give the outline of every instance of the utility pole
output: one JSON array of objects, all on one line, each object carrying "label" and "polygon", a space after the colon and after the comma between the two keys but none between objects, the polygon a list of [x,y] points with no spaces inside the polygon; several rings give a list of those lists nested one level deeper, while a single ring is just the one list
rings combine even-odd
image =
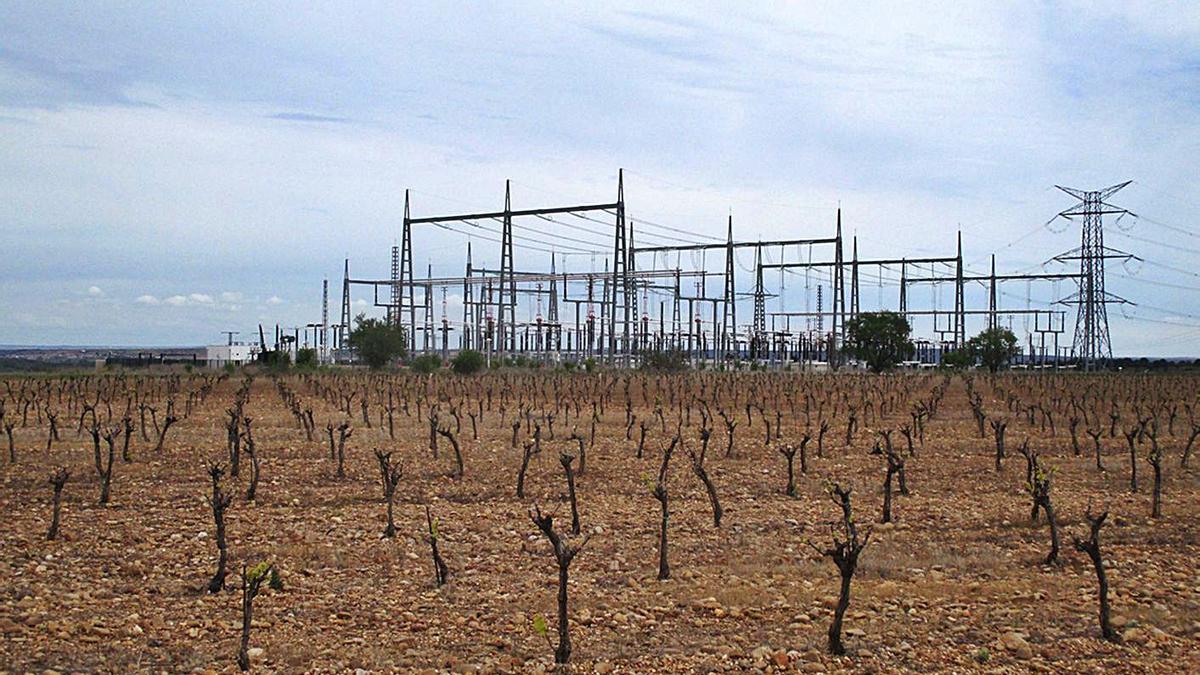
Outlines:
[{"label": "utility pole", "polygon": [[1113,357],[1107,315],[1107,304],[1127,304],[1128,301],[1105,290],[1105,259],[1140,260],[1137,256],[1110,248],[1104,244],[1102,219],[1104,215],[1134,215],[1126,209],[1107,203],[1107,199],[1133,181],[1127,181],[1100,190],[1088,191],[1055,185],[1055,187],[1079,200],[1076,204],[1054,216],[1069,220],[1082,216],[1081,246],[1052,258],[1059,263],[1078,259],[1080,266],[1078,291],[1060,302],[1078,306],[1073,349],[1073,355],[1080,360],[1084,370],[1094,370]]},{"label": "utility pole", "polygon": [[322,304],[322,312],[321,333],[319,341],[319,359],[322,364],[328,361],[328,344],[329,324],[328,311],[329,289],[329,279],[323,279]]},{"label": "utility pole", "polygon": [[[608,324],[608,349],[610,362],[615,363],[617,353],[616,320],[618,294],[626,287],[625,282],[627,247],[623,184],[623,169],[618,170],[618,192],[616,212],[616,226],[614,240],[614,256],[612,276],[612,283],[608,284],[611,291],[611,302],[607,303],[609,307]],[[629,310],[628,297],[626,296],[623,303],[624,316],[623,321],[623,332],[626,348],[629,340]]]},{"label": "utility pole", "polygon": [[338,346],[339,350],[346,348],[351,328],[351,298],[349,268],[349,259],[345,257],[344,264],[343,293],[342,301],[341,322],[339,333]]},{"label": "utility pole", "polygon": [[463,287],[463,331],[460,342],[462,350],[475,348],[473,341],[476,324],[474,317],[477,311],[474,305],[473,294],[473,285],[470,280],[472,276],[472,259],[471,242],[468,240],[465,276]]},{"label": "utility pole", "polygon": [[961,349],[965,343],[965,316],[964,283],[961,229],[957,234],[956,274],[955,285],[955,318],[954,322],[955,334],[955,349]]},{"label": "utility pole", "polygon": [[859,272],[859,263],[857,249],[857,237],[855,234],[852,238],[851,288],[851,299],[849,317],[854,318],[858,316],[860,312],[860,295]]},{"label": "utility pole", "polygon": [[[433,299],[433,285],[427,281],[424,287],[424,332],[422,344],[424,353],[430,352],[433,339],[434,324]],[[427,280],[432,280],[432,266],[430,261],[427,268]]]},{"label": "utility pole", "polygon": [[993,330],[997,328],[997,296],[996,277],[995,254],[991,254],[991,267],[989,283],[989,303],[988,326],[989,330]]},{"label": "utility pole", "polygon": [[828,361],[832,369],[837,367],[839,360],[838,353],[839,339],[844,337],[845,300],[844,287],[844,265],[842,235],[841,211],[839,206],[837,212],[835,258],[833,268],[833,277],[832,322],[828,348]]},{"label": "utility pole", "polygon": [[626,336],[625,345],[626,354],[632,354],[638,351],[642,337],[642,324],[640,320],[638,291],[634,278],[636,270],[636,258],[634,246],[634,232],[632,219],[627,226],[628,255],[626,259],[626,269],[623,275],[625,280],[624,289],[624,297],[627,309],[626,316],[632,316],[634,321],[633,334],[633,342],[629,338],[629,325],[625,329]]},{"label": "utility pole", "polygon": [[447,314],[447,286],[441,286],[442,296],[442,307],[441,330],[442,334],[441,357],[444,361],[448,359],[449,342],[448,338],[450,330],[449,322]]},{"label": "utility pole", "polygon": [[220,331],[227,336],[227,345],[231,347],[234,343],[234,336],[238,335],[240,331]]},{"label": "utility pole", "polygon": [[[553,252],[551,254],[550,280],[549,287],[548,319],[549,327],[551,337],[546,340],[548,344],[553,342],[554,346],[552,347],[556,352],[559,347],[559,314],[557,282],[555,261]],[[548,345],[547,350],[552,349]]]},{"label": "utility pole", "polygon": [[400,275],[400,246],[394,245],[391,250],[391,294],[390,303],[387,309],[386,315],[388,325],[393,327],[399,324],[399,319],[397,309],[401,294]]},{"label": "utility pole", "polygon": [[762,358],[766,331],[765,291],[763,274],[762,245],[760,241],[755,250],[755,285],[753,297],[754,301],[752,349],[752,358]]},{"label": "utility pole", "polygon": [[407,341],[413,352],[416,347],[415,297],[414,292],[414,265],[412,251],[410,205],[409,190],[405,189],[405,194],[402,233],[400,275],[401,289],[401,296],[398,304],[397,317],[397,325],[403,325],[403,311],[406,305],[409,312],[409,323]]},{"label": "utility pole", "polygon": [[732,227],[732,214],[728,219],[728,228],[726,249],[724,297],[721,329],[719,339],[719,347],[721,355],[720,365],[723,365],[731,346],[736,352],[736,305],[734,267],[734,251]]},{"label": "utility pole", "polygon": [[671,343],[671,349],[677,350],[680,348],[679,344],[681,328],[680,305],[680,270],[678,261],[679,257],[677,253],[677,261],[674,276],[672,315],[672,329],[673,337]]},{"label": "utility pole", "polygon": [[513,252],[510,180],[505,181],[505,202],[502,218],[501,266],[500,271],[499,309],[497,325],[497,352],[501,357],[510,349],[508,340],[509,330],[513,330],[514,349],[516,333],[512,326],[515,322],[515,282],[510,286],[509,282],[513,268]]}]

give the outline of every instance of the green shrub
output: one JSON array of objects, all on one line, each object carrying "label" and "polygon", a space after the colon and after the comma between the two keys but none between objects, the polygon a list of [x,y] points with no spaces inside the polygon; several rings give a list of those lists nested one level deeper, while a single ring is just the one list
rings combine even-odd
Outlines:
[{"label": "green shrub", "polygon": [[685,370],[690,366],[686,354],[680,350],[646,351],[642,356],[641,369],[649,371],[662,372],[676,372]]},{"label": "green shrub", "polygon": [[461,375],[466,375],[473,374],[483,369],[486,365],[486,361],[484,355],[477,351],[471,350],[464,350],[459,352],[451,362],[451,367],[454,372]]},{"label": "green shrub", "polygon": [[290,365],[291,361],[289,352],[281,350],[268,350],[258,354],[258,360],[259,364],[270,370],[286,370]]},{"label": "green shrub", "polygon": [[421,374],[427,374],[432,373],[440,369],[442,365],[442,359],[437,354],[426,354],[412,359],[409,364],[409,368],[413,372]]},{"label": "green shrub", "polygon": [[975,359],[969,349],[964,348],[960,349],[943,351],[941,355],[940,364],[943,368],[960,370],[969,368],[975,364]]},{"label": "green shrub", "polygon": [[316,348],[306,347],[298,350],[297,352],[295,364],[297,367],[310,368],[316,367],[318,363],[318,356]]}]

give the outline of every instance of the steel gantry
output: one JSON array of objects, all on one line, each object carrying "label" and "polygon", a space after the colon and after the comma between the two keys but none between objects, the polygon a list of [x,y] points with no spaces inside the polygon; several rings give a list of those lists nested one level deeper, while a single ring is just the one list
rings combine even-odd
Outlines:
[{"label": "steel gantry", "polygon": [[[857,235],[845,242],[841,208],[837,208],[832,236],[746,241],[736,239],[733,215],[726,217],[724,237],[698,235],[639,219],[635,244],[634,220],[627,218],[623,169],[617,171],[616,200],[534,208],[513,208],[512,181],[505,181],[503,209],[432,216],[413,216],[410,192],[406,190],[400,243],[392,248],[389,279],[352,278],[345,260],[341,322],[331,327],[333,350],[342,350],[350,330],[351,287],[371,286],[371,305],[384,310],[391,323],[404,327],[411,351],[450,354],[450,333],[458,332],[457,348],[480,350],[492,357],[601,358],[612,364],[633,365],[643,352],[678,350],[694,361],[709,360],[717,364],[746,359],[777,364],[793,361],[827,361],[833,368],[841,363],[847,323],[865,311],[860,287],[873,269],[880,288],[879,310],[890,309],[883,299],[884,273],[899,271],[896,311],[908,318],[930,319],[940,349],[960,349],[966,342],[968,317],[986,317],[986,328],[997,328],[1001,317],[1031,317],[1028,352],[1035,355],[1034,336],[1040,341],[1043,361],[1047,337],[1052,338],[1056,357],[1064,313],[1056,310],[1003,308],[998,299],[1002,283],[1088,279],[1088,270],[1070,274],[997,274],[993,255],[990,274],[966,273],[961,232],[951,256],[862,258]],[[414,278],[413,227],[426,225],[468,236],[463,277],[434,276],[432,260],[423,279]],[[802,311],[785,298],[785,278],[802,273],[806,279]],[[1102,201],[1109,192],[1100,195],[1099,211],[1088,203],[1060,215],[1093,218],[1112,211]],[[498,244],[498,266],[481,263],[476,238]],[[549,271],[540,271],[525,255],[518,262],[516,249],[548,252]],[[590,271],[569,270],[565,255],[592,255]],[[913,298],[912,285],[929,285],[933,297],[928,307]],[[938,298],[943,285],[953,285],[953,308],[942,309]],[[967,284],[985,287],[986,309],[965,292]],[[739,324],[738,302],[752,302],[749,320]],[[721,294],[709,296],[708,277],[721,277]],[[742,249],[753,249],[753,269],[737,259]],[[604,243],[573,238],[568,227],[602,239]],[[580,224],[575,219],[613,228],[610,235]],[[791,318],[811,319],[804,330],[792,331]],[[450,315],[450,300],[462,303],[461,320]],[[740,286],[735,263],[753,273]],[[789,249],[807,247],[808,258],[792,259]],[[1054,260],[1083,259],[1078,249]],[[436,320],[434,298],[441,293],[441,317]],[[812,273],[822,278],[813,290],[807,282]],[[778,298],[778,310],[768,311],[768,298]],[[777,288],[766,272],[780,270]],[[831,248],[814,259],[813,246]],[[516,230],[533,230],[537,236],[521,236]],[[450,298],[450,292],[460,287],[462,296]],[[536,220],[541,230],[522,224]],[[765,259],[777,249],[778,261]],[[815,289],[816,309],[809,306]]]}]

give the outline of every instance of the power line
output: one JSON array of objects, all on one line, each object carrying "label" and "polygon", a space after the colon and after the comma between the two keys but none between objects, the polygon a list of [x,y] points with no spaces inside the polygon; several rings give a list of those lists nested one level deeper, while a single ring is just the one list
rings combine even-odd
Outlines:
[{"label": "power line", "polygon": [[1148,284],[1162,287],[1183,290],[1189,290],[1200,291],[1200,286],[1189,286],[1165,282],[1142,278],[1131,275],[1117,274],[1118,277],[1140,283]]},{"label": "power line", "polygon": [[[693,232],[683,229],[661,224],[639,217],[636,220],[637,224],[647,226],[681,234],[687,235],[692,238],[686,241],[693,241],[696,239],[703,239],[720,242],[725,240],[720,237]],[[632,220],[635,219],[631,216],[627,216]]]},{"label": "power line", "polygon": [[1195,238],[1200,238],[1200,234],[1180,226],[1173,225],[1154,219],[1144,216],[1139,216],[1138,221],[1145,221],[1158,226]]},{"label": "power line", "polygon": [[789,204],[742,198],[743,199],[729,199],[723,195],[719,195],[697,188],[676,183],[625,168],[626,172],[649,180],[680,189],[704,195],[716,199],[724,199],[736,203],[755,204],[801,210],[810,210],[833,211],[836,207]]},{"label": "power line", "polygon": [[1149,265],[1196,278],[1200,278],[1200,273],[1182,268],[1176,267],[1163,263],[1150,260],[1143,260],[1142,262]]},{"label": "power line", "polygon": [[1200,249],[1191,248],[1172,243],[1163,242],[1123,232],[1117,230],[1118,235],[1132,240],[1150,244],[1173,250],[1200,255]]},{"label": "power line", "polygon": [[[549,253],[560,253],[566,255],[579,255],[596,253],[595,251],[569,246],[561,247],[571,250],[567,252],[530,245],[522,245],[523,249]],[[447,231],[495,243],[502,243],[500,239],[458,229],[444,223],[433,223],[434,226]],[[473,227],[494,235],[500,234],[470,221],[462,221]],[[538,241],[515,235],[514,238],[532,241]]]}]

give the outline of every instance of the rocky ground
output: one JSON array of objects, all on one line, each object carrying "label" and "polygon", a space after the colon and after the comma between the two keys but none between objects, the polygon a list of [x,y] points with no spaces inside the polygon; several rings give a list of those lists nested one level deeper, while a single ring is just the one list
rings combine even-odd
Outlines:
[{"label": "rocky ground", "polygon": [[[999,474],[993,467],[992,438],[978,438],[961,380],[955,381],[917,454],[906,460],[910,495],[894,498],[895,524],[876,525],[856,578],[846,624],[848,655],[834,658],[823,650],[839,583],[836,568],[809,545],[827,546],[837,510],[823,491],[826,478],[853,484],[857,517],[863,524],[879,520],[885,461],[869,454],[873,429],[901,422],[867,425],[846,448],[841,427],[829,433],[823,459],[811,452],[795,498],[784,495],[785,461],[765,440],[761,419],[743,420],[735,433],[735,457],[725,458],[725,430],[718,419],[707,464],[726,511],[722,528],[714,528],[706,495],[681,451],[671,464],[670,580],[656,581],[659,511],[645,481],[656,473],[667,437],[657,425],[648,434],[646,457],[638,460],[616,405],[604,416],[577,485],[583,529],[593,535],[570,569],[574,672],[1200,672],[1200,595],[1197,470],[1178,466],[1187,433],[1163,437],[1165,479],[1163,517],[1150,519],[1150,468],[1143,463],[1140,492],[1130,493],[1125,439],[1104,437],[1106,471],[1097,470],[1093,456],[1073,456],[1067,436],[1015,421],[1008,431],[1011,447],[1028,437],[1054,471],[1053,498],[1065,539],[1061,566],[1041,565],[1050,544],[1045,519],[1031,525],[1023,459],[1011,452]],[[465,477],[451,478],[452,456],[444,444],[436,461],[426,448],[427,426],[414,416],[399,416],[396,439],[357,420],[347,448],[347,478],[338,480],[324,437],[307,442],[269,380],[257,379],[248,406],[262,463],[257,501],[243,500],[247,471],[227,485],[236,495],[227,517],[232,565],[271,560],[282,573],[283,591],[264,590],[255,603],[251,656],[254,671],[540,672],[553,669],[552,640],[532,629],[535,615],[554,625],[557,576],[549,545],[526,513],[534,502],[570,523],[558,451],[575,447],[562,427],[532,462],[524,501],[513,495],[521,451],[510,448],[511,428],[497,413],[485,414],[478,441],[464,428]],[[17,463],[0,466],[0,669],[9,672],[234,671],[241,618],[236,574],[222,593],[203,592],[217,559],[205,461],[226,460],[224,415],[238,383],[228,380],[171,431],[161,454],[137,438],[131,464],[116,460],[112,503],[100,507],[90,439],[65,422],[61,439],[47,454],[45,425],[14,428]],[[1099,639],[1096,574],[1085,556],[1073,550],[1070,537],[1085,534],[1088,503],[1112,512],[1101,536],[1120,644]],[[374,447],[395,450],[404,467],[396,502],[397,538],[383,539],[384,509]],[[54,465],[70,466],[60,540],[46,541],[51,492],[47,479]],[[439,520],[440,543],[451,572],[449,584],[437,588],[424,534],[426,503]],[[315,399],[318,427],[342,418],[331,404]],[[804,420],[785,420],[784,438],[798,434]],[[685,428],[685,443],[695,446],[697,432]]]}]

